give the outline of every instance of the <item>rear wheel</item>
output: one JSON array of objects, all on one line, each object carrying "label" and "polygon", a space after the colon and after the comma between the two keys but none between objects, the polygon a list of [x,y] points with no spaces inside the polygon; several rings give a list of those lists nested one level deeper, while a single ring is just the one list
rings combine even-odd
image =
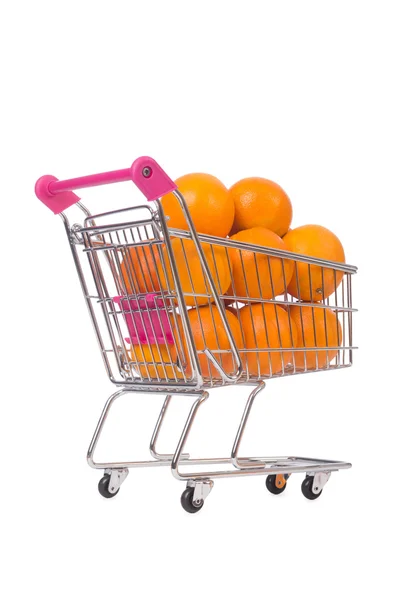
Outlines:
[{"label": "rear wheel", "polygon": [[270,474],[266,479],[266,486],[269,492],[273,494],[278,495],[282,493],[286,488],[287,483],[288,475],[276,474]]}]

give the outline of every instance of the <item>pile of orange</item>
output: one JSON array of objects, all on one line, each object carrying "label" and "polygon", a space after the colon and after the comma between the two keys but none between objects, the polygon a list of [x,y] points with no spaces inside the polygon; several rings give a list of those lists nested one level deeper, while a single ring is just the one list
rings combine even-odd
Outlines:
[{"label": "pile of orange", "polygon": [[[238,242],[235,246],[217,241],[202,246],[218,294],[225,297],[226,317],[249,376],[254,378],[280,373],[294,365],[298,369],[316,369],[325,367],[334,359],[342,342],[341,328],[336,314],[324,305],[324,301],[335,292],[343,277],[343,271],[307,263],[291,255],[283,256],[285,252],[342,263],[346,262],[343,247],[335,234],[321,225],[305,225],[291,229],[293,212],[291,202],[285,191],[275,182],[259,177],[251,177],[240,180],[228,189],[219,179],[208,174],[194,173],[176,179],[178,190],[184,197],[197,232]],[[180,285],[188,311],[188,317],[203,377],[219,377],[219,372],[203,351],[210,350],[225,372],[232,373],[236,367],[230,351],[230,345],[219,311],[213,304],[214,299],[194,242],[172,231],[172,251]],[[174,295],[177,287],[171,262],[163,243],[159,241],[129,248],[123,256],[120,276],[127,294],[142,294],[161,290]],[[190,356],[183,338],[179,349],[144,348],[132,353],[132,358],[142,376],[182,378],[179,354]],[[172,193],[162,197],[162,207],[171,229],[189,229],[178,199]],[[188,358],[183,371],[188,378],[193,369]],[[179,315],[172,323],[182,331]]]}]

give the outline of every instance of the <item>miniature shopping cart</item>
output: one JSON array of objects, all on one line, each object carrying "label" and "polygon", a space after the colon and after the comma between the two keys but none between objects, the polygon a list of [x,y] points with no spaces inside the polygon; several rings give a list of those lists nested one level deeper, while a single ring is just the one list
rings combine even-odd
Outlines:
[{"label": "miniature shopping cart", "polygon": [[[89,447],[87,458],[91,467],[105,471],[98,485],[99,491],[105,498],[114,498],[132,467],[169,466],[174,477],[188,484],[181,497],[182,507],[190,513],[200,511],[217,478],[266,474],[267,489],[275,495],[283,492],[291,473],[306,473],[301,492],[309,499],[318,499],[332,471],[351,467],[350,463],[288,456],[276,457],[240,457],[239,449],[254,400],[265,387],[266,380],[290,375],[320,371],[332,371],[351,366],[353,356],[352,319],[353,315],[351,278],[357,269],[352,266],[197,233],[194,226],[185,200],[175,184],[152,158],[140,157],[127,169],[62,181],[52,176],[41,176],[36,185],[36,196],[63,220],[80,281],[108,376],[118,389],[106,402]],[[130,392],[166,395],[150,444],[151,461],[94,462],[94,452],[111,407],[117,398]],[[237,385],[252,386],[229,457],[223,458],[191,458],[184,449],[196,415],[212,388]],[[297,345],[292,341],[287,348],[279,336],[279,343],[248,344],[243,334],[238,340],[230,324],[230,309],[241,326],[242,311],[263,310],[264,327],[269,306],[282,307],[292,329],[291,310],[333,311],[339,323],[336,343],[330,339],[325,321],[325,338]],[[266,262],[272,288],[272,265],[281,265],[284,276],[287,265],[307,269],[308,279],[320,281],[316,294],[320,296],[326,281],[334,278],[334,292],[325,299],[292,297],[287,291],[267,298],[260,290],[261,270]],[[144,205],[92,215],[73,190],[130,180],[150,202]],[[174,453],[163,454],[156,451],[156,443],[171,399],[177,393],[194,399]],[[248,281],[245,290],[237,289],[230,253],[239,262],[245,279],[244,260],[248,252],[256,270],[259,286],[253,294]],[[205,305],[213,322],[216,341],[207,344],[204,333],[197,338],[192,328],[190,311]],[[171,193],[177,198],[186,220],[186,229],[171,229],[160,198]],[[218,252],[224,252],[231,285],[226,290],[220,288],[217,262],[211,258]],[[200,267],[200,280],[204,287],[196,290],[197,272],[192,273],[191,262],[183,252],[185,244],[193,245]],[[80,223],[71,224],[64,211],[76,203],[83,216]],[[214,470],[186,471],[190,466],[210,469]],[[175,240],[183,247],[176,257]],[[221,334],[228,344],[218,342]]]}]

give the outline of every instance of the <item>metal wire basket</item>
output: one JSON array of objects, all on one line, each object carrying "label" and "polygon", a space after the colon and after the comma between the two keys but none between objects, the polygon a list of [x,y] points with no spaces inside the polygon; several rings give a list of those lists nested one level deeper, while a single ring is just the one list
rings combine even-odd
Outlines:
[{"label": "metal wire basket", "polygon": [[[83,291],[97,336],[107,373],[111,381],[121,388],[106,404],[89,449],[88,458],[90,466],[106,469],[98,488],[104,497],[114,497],[131,466],[170,465],[175,476],[188,482],[181,503],[189,513],[200,509],[215,477],[268,473],[267,488],[274,493],[284,490],[290,472],[308,472],[301,491],[310,499],[318,498],[331,471],[351,466],[346,463],[287,457],[238,459],[238,449],[253,400],[269,379],[302,373],[330,371],[351,366],[353,359],[353,335],[352,276],[357,269],[349,265],[197,233],[182,195],[154,160],[143,156],[129,169],[61,182],[51,176],[44,176],[36,183],[36,195],[63,219]],[[117,396],[134,391],[167,394],[151,443],[153,461],[112,463],[94,463],[93,454],[111,405]],[[230,457],[218,459],[191,459],[182,452],[197,410],[209,394],[204,390],[225,385],[255,385],[245,409]],[[132,179],[152,204],[91,215],[71,189]],[[200,395],[193,405],[175,453],[160,456],[154,447],[171,395],[176,393]],[[170,191],[177,197],[186,220],[186,230],[170,229],[159,198]],[[179,464],[209,464],[233,463],[234,470],[181,474]],[[71,225],[63,211],[76,202],[85,215],[84,222]],[[302,290],[302,275],[307,284]]]}]

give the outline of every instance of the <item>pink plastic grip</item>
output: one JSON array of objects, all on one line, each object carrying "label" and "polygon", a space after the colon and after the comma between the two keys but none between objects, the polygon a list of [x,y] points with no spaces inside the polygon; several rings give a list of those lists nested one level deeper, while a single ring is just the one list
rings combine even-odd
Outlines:
[{"label": "pink plastic grip", "polygon": [[51,175],[42,176],[36,183],[35,192],[37,197],[57,215],[80,200],[73,190],[131,180],[146,197],[150,201],[157,199],[172,191],[176,191],[177,187],[155,160],[149,157],[141,157],[136,159],[130,168],[81,177],[62,181]]},{"label": "pink plastic grip", "polygon": [[50,190],[50,185],[54,182],[58,182],[58,179],[50,175],[45,175],[38,179],[35,186],[35,193],[38,199],[42,201],[46,206],[56,214],[58,214],[62,212],[79,201],[79,197],[71,191],[66,191],[54,194]]},{"label": "pink plastic grip", "polygon": [[150,293],[138,299],[132,297],[118,296],[113,298],[113,302],[120,306],[124,314],[130,338],[126,338],[127,343],[138,344],[165,344],[166,342],[171,345],[175,344],[168,313],[164,307],[164,301],[156,294]]},{"label": "pink plastic grip", "polygon": [[168,176],[155,160],[149,157],[140,157],[134,161],[131,167],[131,176],[132,180],[141,192],[144,194],[148,201],[152,201],[157,199],[172,191],[177,189],[176,185]]}]

